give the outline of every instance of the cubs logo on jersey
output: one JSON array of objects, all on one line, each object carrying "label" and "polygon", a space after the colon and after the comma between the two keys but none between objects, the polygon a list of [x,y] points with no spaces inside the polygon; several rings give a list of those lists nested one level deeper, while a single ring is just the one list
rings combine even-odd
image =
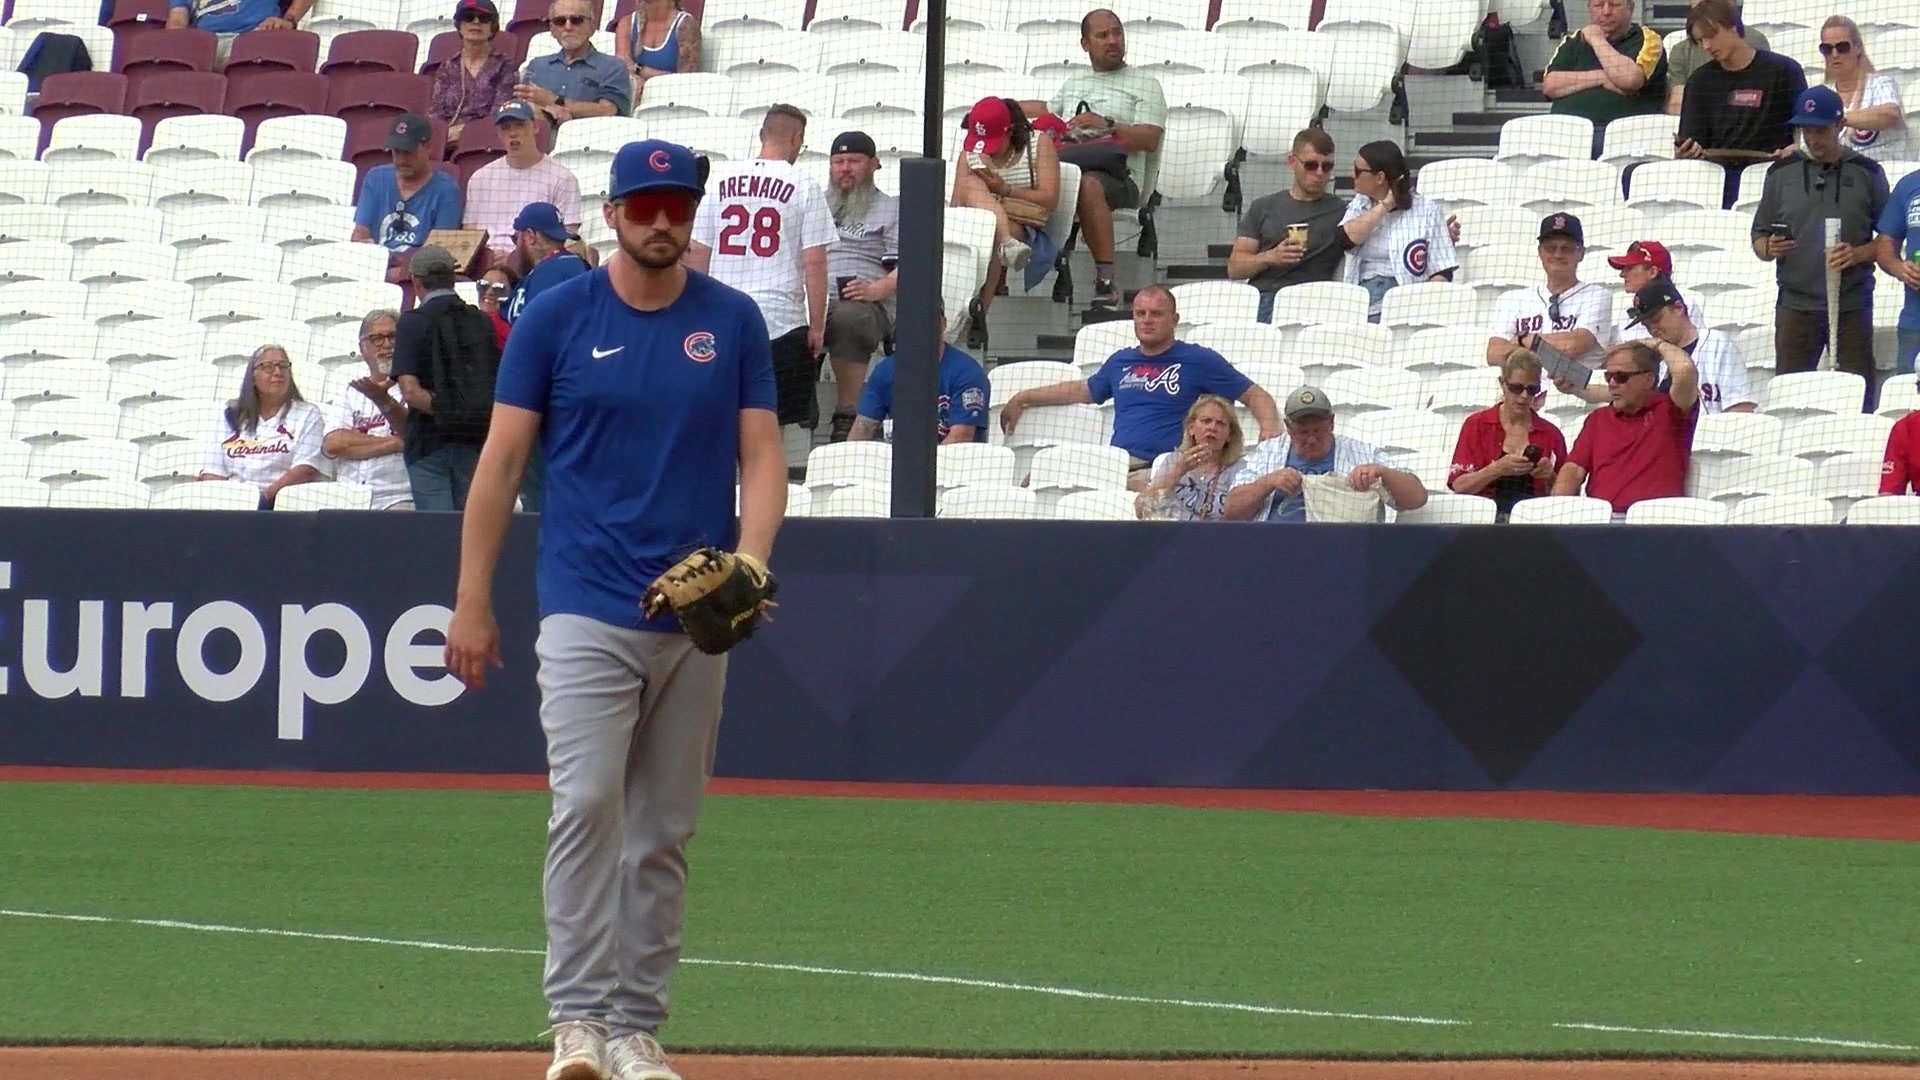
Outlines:
[{"label": "cubs logo on jersey", "polygon": [[714,334],[706,331],[698,331],[684,338],[683,347],[686,356],[697,363],[707,363],[713,360],[717,353]]},{"label": "cubs logo on jersey", "polygon": [[1864,150],[1874,145],[1878,140],[1881,133],[1876,130],[1869,130],[1854,128],[1844,128],[1849,144],[1857,149]]},{"label": "cubs logo on jersey", "polygon": [[1428,274],[1429,258],[1429,245],[1426,237],[1419,237],[1408,243],[1402,253],[1403,264],[1408,272],[1415,277],[1424,277]]}]

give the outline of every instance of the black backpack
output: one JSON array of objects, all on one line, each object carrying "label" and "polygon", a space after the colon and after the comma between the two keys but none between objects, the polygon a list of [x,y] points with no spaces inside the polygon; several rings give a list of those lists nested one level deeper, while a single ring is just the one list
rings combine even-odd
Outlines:
[{"label": "black backpack", "polygon": [[491,320],[477,308],[457,297],[436,302],[421,309],[431,326],[428,372],[432,382],[434,426],[445,439],[458,442],[483,443],[489,428],[500,356]]}]

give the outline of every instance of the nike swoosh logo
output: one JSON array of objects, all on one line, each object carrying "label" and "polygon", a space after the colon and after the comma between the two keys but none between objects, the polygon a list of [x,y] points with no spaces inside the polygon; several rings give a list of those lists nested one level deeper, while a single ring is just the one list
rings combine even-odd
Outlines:
[{"label": "nike swoosh logo", "polygon": [[593,359],[599,360],[623,350],[625,346],[618,346],[610,349],[603,349],[596,347],[591,350]]}]

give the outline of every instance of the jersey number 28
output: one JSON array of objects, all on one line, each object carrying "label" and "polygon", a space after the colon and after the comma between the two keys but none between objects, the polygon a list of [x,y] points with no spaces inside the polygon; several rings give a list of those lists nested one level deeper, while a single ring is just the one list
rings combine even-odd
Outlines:
[{"label": "jersey number 28", "polygon": [[736,256],[749,254],[762,258],[769,258],[778,254],[781,244],[782,217],[778,209],[769,206],[752,213],[742,205],[733,204],[723,207],[720,213],[723,225],[718,238],[719,254]]}]

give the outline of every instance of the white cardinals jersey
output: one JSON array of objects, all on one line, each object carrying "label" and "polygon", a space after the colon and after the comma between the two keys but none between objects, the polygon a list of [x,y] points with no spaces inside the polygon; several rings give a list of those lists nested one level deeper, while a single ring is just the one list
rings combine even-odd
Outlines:
[{"label": "white cardinals jersey", "polygon": [[1613,340],[1613,317],[1611,293],[1604,287],[1591,282],[1578,282],[1556,299],[1544,284],[1510,291],[1498,301],[1489,331],[1490,336],[1515,341],[1526,335],[1561,333],[1584,328],[1595,336],[1597,346],[1587,353],[1574,358],[1597,370],[1605,349]]},{"label": "white cardinals jersey", "polygon": [[[336,480],[364,484],[371,489],[371,509],[384,510],[412,501],[412,488],[403,453],[395,453],[364,459],[336,459],[335,464]],[[395,434],[386,415],[376,403],[350,384],[342,387],[329,407],[327,432],[345,430],[378,437],[387,437]],[[389,385],[387,394],[391,400],[404,406],[397,385]]]},{"label": "white cardinals jersey", "polygon": [[784,160],[756,159],[715,163],[693,224],[692,239],[711,250],[709,273],[714,279],[748,294],[758,304],[771,338],[776,338],[808,324],[802,256],[807,249],[833,246],[839,234],[821,190],[812,178]]},{"label": "white cardinals jersey", "polygon": [[266,489],[297,465],[308,465],[330,478],[333,468],[321,449],[327,424],[319,408],[305,401],[290,401],[277,416],[262,417],[253,428],[235,433],[226,420],[224,405],[217,414],[212,445],[203,472]]}]

